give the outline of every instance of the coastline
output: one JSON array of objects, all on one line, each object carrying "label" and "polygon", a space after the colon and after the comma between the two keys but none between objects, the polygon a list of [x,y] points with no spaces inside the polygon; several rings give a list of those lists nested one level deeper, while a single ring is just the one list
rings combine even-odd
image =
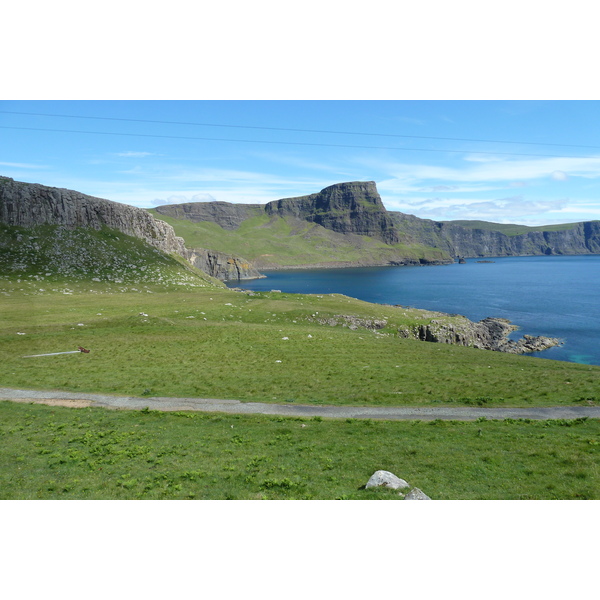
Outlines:
[{"label": "coastline", "polygon": [[438,266],[454,264],[457,261],[453,259],[434,261],[417,260],[408,259],[404,261],[358,261],[336,262],[325,262],[296,265],[286,265],[253,263],[254,268],[261,273],[261,277],[246,277],[235,279],[230,279],[225,282],[254,280],[266,278],[269,276],[263,274],[262,271],[288,271],[303,270],[326,269],[340,269],[370,267],[392,267],[415,266]]}]

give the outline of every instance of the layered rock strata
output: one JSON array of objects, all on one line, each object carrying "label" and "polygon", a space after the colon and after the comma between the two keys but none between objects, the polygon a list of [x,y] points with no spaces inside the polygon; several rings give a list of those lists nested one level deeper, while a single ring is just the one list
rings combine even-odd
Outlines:
[{"label": "layered rock strata", "polygon": [[393,211],[388,214],[397,228],[413,241],[440,249],[455,257],[471,258],[484,257],[549,255],[600,254],[600,221],[592,221],[577,223],[566,229],[555,231],[532,231],[510,236],[499,231],[466,227],[450,222],[440,222],[424,219],[398,212]]},{"label": "layered rock strata", "polygon": [[442,320],[434,319],[427,323],[399,329],[398,334],[402,337],[432,342],[458,345],[516,354],[528,353],[541,351],[562,344],[560,339],[541,336],[524,335],[520,340],[511,340],[508,336],[519,328],[506,319],[489,317],[478,322],[471,321],[465,317],[457,315],[450,320]]},{"label": "layered rock strata", "polygon": [[146,210],[70,190],[20,182],[4,177],[0,177],[0,222],[9,225],[29,228],[39,225],[56,225],[70,229],[80,228],[92,228],[96,230],[106,227],[117,230],[127,235],[141,239],[152,246],[168,254],[174,253],[184,258],[193,265],[210,275],[222,280],[255,278],[262,276],[248,261],[240,257],[210,250],[186,248],[183,238],[176,236],[174,229],[165,222],[155,218]]},{"label": "layered rock strata", "polygon": [[400,240],[400,236],[385,208],[374,181],[341,183],[330,186],[317,193],[300,197],[283,199],[268,203],[264,208],[268,215],[291,216],[318,224],[328,229],[341,233],[350,233],[372,237],[388,244],[397,244]]},{"label": "layered rock strata", "polygon": [[71,190],[19,182],[3,177],[0,180],[0,222],[10,225],[25,227],[48,224],[64,226],[69,228],[86,227],[98,230],[104,227],[115,229],[123,233],[140,239],[166,253],[174,253],[184,256],[186,251],[183,239],[175,235],[173,228],[162,221],[155,219],[146,210],[104,199],[94,197]]},{"label": "layered rock strata", "polygon": [[197,268],[223,281],[263,278],[266,277],[258,272],[250,262],[240,257],[216,251],[205,249],[195,248],[188,251],[187,258],[190,263]]}]

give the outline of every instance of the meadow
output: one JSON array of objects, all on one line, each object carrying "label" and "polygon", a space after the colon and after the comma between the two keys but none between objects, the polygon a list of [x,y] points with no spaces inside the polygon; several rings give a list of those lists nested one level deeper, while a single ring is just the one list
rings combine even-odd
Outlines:
[{"label": "meadow", "polygon": [[[140,396],[199,397],[234,399],[245,401],[315,403],[346,405],[428,405],[435,404],[511,406],[591,404],[599,400],[600,367],[505,354],[470,348],[400,339],[397,328],[430,321],[437,313],[368,303],[336,294],[323,296],[284,294],[276,292],[250,293],[235,291],[216,285],[202,288],[146,285],[129,286],[84,282],[67,284],[11,283],[0,286],[0,358],[3,366],[0,383],[4,387],[96,392]],[[366,320],[386,320],[388,325],[377,331],[318,323],[342,314]],[[91,353],[34,358],[24,356],[74,350],[81,345]]]},{"label": "meadow", "polygon": [[[260,402],[378,406],[395,405],[518,406],[595,404],[599,399],[600,367],[403,339],[396,329],[436,317],[425,311],[372,304],[343,296],[244,292],[205,282],[203,286],[79,281],[20,281],[13,279],[0,282],[0,387],[110,393],[118,395],[226,398]],[[376,469],[390,470],[435,499],[581,499],[600,497],[598,466],[600,426],[597,420],[551,421],[408,422],[206,414],[195,412],[117,411],[95,408],[80,409],[0,402],[0,498],[14,499],[400,499],[392,490],[364,490],[365,483]],[[388,325],[377,331],[318,323],[342,314],[366,320],[386,320]],[[91,352],[34,358],[25,356],[73,350],[82,345]]]},{"label": "meadow", "polygon": [[386,489],[363,489],[371,474],[378,469],[389,470],[426,492],[433,499],[600,499],[600,475],[597,468],[600,449],[600,425],[598,420],[540,421],[421,421],[403,422],[204,414],[195,412],[115,411],[93,408],[78,409],[0,402],[0,499],[318,499],[385,500],[401,499],[397,491]]}]

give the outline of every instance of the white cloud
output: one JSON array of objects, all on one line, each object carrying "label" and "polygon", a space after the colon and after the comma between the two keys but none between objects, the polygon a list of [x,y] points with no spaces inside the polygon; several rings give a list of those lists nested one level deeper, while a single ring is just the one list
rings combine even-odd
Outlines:
[{"label": "white cloud", "polygon": [[588,157],[557,157],[521,160],[507,160],[501,159],[482,162],[475,162],[468,160],[464,167],[450,167],[422,164],[390,163],[383,165],[378,165],[393,177],[407,184],[415,185],[419,183],[422,188],[427,181],[443,181],[446,185],[450,182],[475,183],[479,184],[492,182],[525,181],[536,179],[547,179],[555,174],[563,180],[568,176],[595,179],[600,177],[600,157],[596,156]]},{"label": "white cloud", "polygon": [[427,192],[448,191],[455,191],[459,189],[459,186],[451,185],[436,185],[427,188],[423,188],[419,191]]},{"label": "white cloud", "polygon": [[189,198],[187,196],[179,195],[173,195],[169,196],[166,200],[158,198],[155,199],[150,203],[154,206],[159,206],[171,204],[179,204],[195,202],[214,202],[215,198],[211,194],[207,193],[199,193]]},{"label": "white cloud", "polygon": [[13,168],[36,169],[45,169],[49,167],[43,165],[39,165],[23,163],[0,162],[0,166]]},{"label": "white cloud", "polygon": [[556,181],[564,181],[568,180],[568,175],[562,171],[556,170],[558,171],[554,171],[551,175],[551,178]]},{"label": "white cloud", "polygon": [[[539,224],[549,223],[549,214],[561,212],[569,214],[568,201],[564,199],[542,200],[528,200],[521,195],[491,200],[448,199],[436,197],[403,206],[397,202],[397,208],[390,209],[405,212],[410,212],[421,218],[439,221],[448,221],[469,219],[491,221],[503,223],[511,223],[535,220]],[[556,222],[561,222],[559,218]]]},{"label": "white cloud", "polygon": [[116,153],[117,156],[124,157],[134,157],[138,158],[150,156],[155,156],[155,154],[150,152],[132,151],[128,151],[124,152]]}]

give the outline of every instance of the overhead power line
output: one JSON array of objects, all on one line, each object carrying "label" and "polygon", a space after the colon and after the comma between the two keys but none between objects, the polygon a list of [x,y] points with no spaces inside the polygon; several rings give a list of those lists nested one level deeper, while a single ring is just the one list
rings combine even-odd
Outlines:
[{"label": "overhead power line", "polygon": [[[189,136],[180,136],[153,134],[77,130],[7,126],[0,126],[0,129],[4,129],[51,132],[66,133],[75,133],[93,135],[106,135],[151,138],[207,141],[264,144],[286,145],[320,147],[389,150],[414,152],[412,151],[425,152],[456,153],[464,154],[468,153],[498,156],[521,156],[543,158],[565,158],[565,155],[540,154],[505,152],[490,152],[475,150],[436,149],[428,148],[398,147],[320,143],[312,142],[299,142],[264,140],[220,138]],[[583,156],[572,156],[569,158],[590,158]]]},{"label": "overhead power line", "polygon": [[0,113],[9,114],[77,119],[88,119],[112,121],[180,125],[191,126],[214,127],[274,131],[350,135],[433,140],[471,142],[522,145],[548,146],[577,148],[600,149],[600,146],[595,146],[575,144],[568,144],[545,142],[517,141],[470,138],[464,138],[429,136],[368,132],[309,129],[242,125],[176,121],[141,119],[77,115],[71,115],[44,113],[0,110]]}]

